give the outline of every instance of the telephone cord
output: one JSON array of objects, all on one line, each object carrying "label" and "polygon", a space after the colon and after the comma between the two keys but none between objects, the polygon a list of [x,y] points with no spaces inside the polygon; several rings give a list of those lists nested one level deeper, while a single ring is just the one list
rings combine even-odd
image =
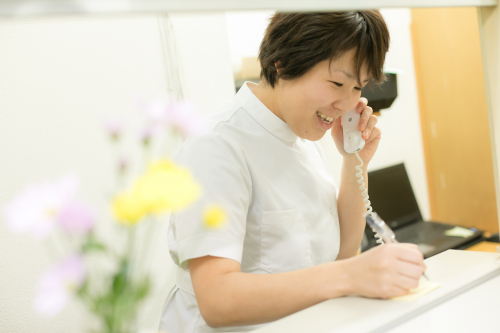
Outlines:
[{"label": "telephone cord", "polygon": [[[355,152],[355,157],[359,160],[360,164],[354,168],[359,172],[355,174],[357,178],[359,178],[356,183],[360,184],[359,188],[362,192],[361,194],[363,197],[363,201],[365,204],[364,206],[366,210],[366,213],[371,216],[373,210],[371,206],[371,201],[370,203],[368,192],[364,182],[363,176],[363,172],[362,167],[364,163],[363,162],[358,153],[359,152]],[[375,238],[377,238],[376,242],[379,244],[384,244],[384,243],[381,236],[377,233],[375,233]]]}]

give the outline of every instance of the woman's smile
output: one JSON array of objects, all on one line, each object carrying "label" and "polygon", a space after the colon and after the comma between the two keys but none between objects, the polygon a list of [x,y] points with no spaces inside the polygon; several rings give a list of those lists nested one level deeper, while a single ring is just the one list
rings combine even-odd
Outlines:
[{"label": "woman's smile", "polygon": [[318,111],[316,113],[319,124],[320,125],[322,129],[327,130],[331,129],[333,126],[334,119],[333,117],[329,117],[325,115]]}]

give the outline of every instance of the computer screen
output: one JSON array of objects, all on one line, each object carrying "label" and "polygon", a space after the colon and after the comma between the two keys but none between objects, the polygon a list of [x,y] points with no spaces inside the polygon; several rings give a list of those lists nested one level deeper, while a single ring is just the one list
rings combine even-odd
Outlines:
[{"label": "computer screen", "polygon": [[368,193],[372,208],[391,228],[395,229],[416,220],[420,220],[421,216],[416,199],[413,192],[404,164],[403,163],[378,170],[372,171],[368,173]]}]

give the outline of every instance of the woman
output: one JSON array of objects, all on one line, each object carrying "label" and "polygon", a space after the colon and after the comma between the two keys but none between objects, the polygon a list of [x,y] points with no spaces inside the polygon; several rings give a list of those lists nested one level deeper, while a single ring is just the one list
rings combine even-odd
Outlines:
[{"label": "woman", "polygon": [[[276,14],[271,20],[260,48],[261,82],[257,85],[247,82],[223,112],[214,117],[214,126],[208,135],[188,140],[176,154],[177,161],[192,170],[204,189],[204,196],[189,208],[172,216],[169,232],[170,254],[178,266],[177,283],[164,308],[160,330],[171,332],[225,332],[248,331],[328,299],[354,293],[367,297],[386,298],[405,294],[416,285],[425,268],[422,255],[415,246],[398,244],[380,246],[357,256],[365,224],[363,216],[365,210],[354,169],[359,164],[354,155],[344,152],[340,116],[353,108],[362,115],[358,127],[367,143],[359,155],[364,160],[363,173],[367,180],[366,167],[377,149],[381,135],[366,99],[360,98],[361,90],[371,78],[379,84],[383,79],[382,69],[389,42],[388,30],[379,11],[334,13]],[[329,129],[338,150],[343,155],[341,183],[338,193],[329,171],[319,140]],[[228,223],[220,229],[205,229],[200,222],[203,209],[209,203],[219,203],[227,211]]]}]

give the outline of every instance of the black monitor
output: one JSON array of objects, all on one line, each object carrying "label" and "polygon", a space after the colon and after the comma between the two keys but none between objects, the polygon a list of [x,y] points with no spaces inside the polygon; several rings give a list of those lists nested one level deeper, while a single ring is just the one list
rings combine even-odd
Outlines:
[{"label": "black monitor", "polygon": [[397,84],[397,75],[392,73],[385,73],[386,77],[386,81],[382,83],[382,85],[378,86],[372,81],[363,88],[362,91],[361,96],[367,98],[368,102],[368,106],[372,107],[374,111],[378,111],[389,108],[392,104],[398,95]]},{"label": "black monitor", "polygon": [[405,168],[404,163],[373,171],[368,172],[368,193],[372,208],[392,229],[396,229],[411,222],[421,220],[422,218],[418,205]]}]

